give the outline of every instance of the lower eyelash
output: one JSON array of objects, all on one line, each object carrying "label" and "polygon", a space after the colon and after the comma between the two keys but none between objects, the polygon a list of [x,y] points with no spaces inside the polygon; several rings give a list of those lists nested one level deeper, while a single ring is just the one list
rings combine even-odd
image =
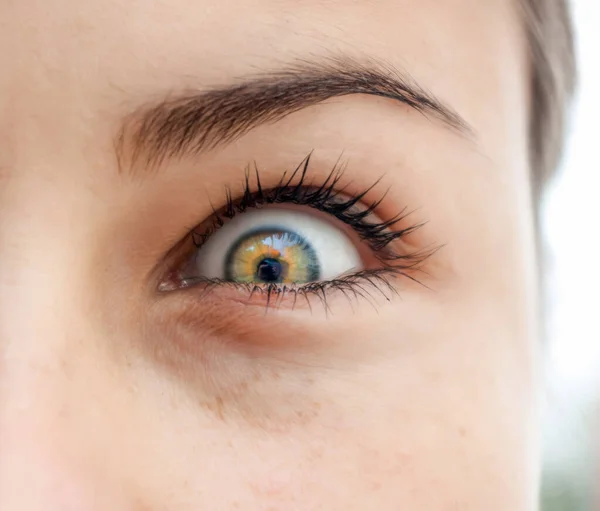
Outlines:
[{"label": "lower eyelash", "polygon": [[279,308],[285,299],[292,299],[291,309],[293,310],[298,299],[303,299],[308,308],[312,310],[310,297],[314,295],[329,313],[328,296],[330,292],[339,292],[348,299],[351,305],[354,300],[363,299],[369,302],[373,307],[377,309],[377,299],[382,298],[386,301],[391,301],[392,297],[399,294],[398,289],[392,285],[392,279],[405,278],[426,288],[428,287],[408,272],[410,271],[422,271],[420,267],[422,260],[409,266],[391,266],[379,269],[363,270],[334,279],[303,284],[273,284],[263,285],[228,281],[226,280],[201,277],[185,278],[181,281],[183,287],[199,287],[204,297],[218,288],[226,287],[245,294],[248,302],[256,296],[262,297],[267,312],[269,308]]}]

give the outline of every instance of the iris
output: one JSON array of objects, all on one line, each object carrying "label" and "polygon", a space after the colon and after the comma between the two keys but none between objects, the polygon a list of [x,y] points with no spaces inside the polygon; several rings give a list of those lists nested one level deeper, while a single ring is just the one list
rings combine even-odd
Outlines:
[{"label": "iris", "polygon": [[225,263],[225,274],[227,280],[238,282],[262,284],[289,283],[301,284],[318,280],[320,276],[319,262],[315,251],[308,241],[299,234],[285,229],[270,228],[252,232],[243,236],[233,244],[227,255]]}]

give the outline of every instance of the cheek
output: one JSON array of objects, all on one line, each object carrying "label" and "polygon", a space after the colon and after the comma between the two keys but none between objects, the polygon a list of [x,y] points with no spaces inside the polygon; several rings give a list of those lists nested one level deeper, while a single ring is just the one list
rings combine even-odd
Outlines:
[{"label": "cheek", "polygon": [[307,509],[326,508],[395,510],[404,505],[407,509],[445,509],[449,501],[468,509],[504,510],[519,509],[531,484],[530,389],[521,363],[506,353],[507,339],[496,333],[487,338],[482,325],[480,336],[463,341],[470,327],[447,324],[412,330],[388,327],[394,322],[388,317],[387,326],[370,335],[363,329],[346,336],[347,343],[385,343],[405,347],[370,359],[362,357],[335,364],[281,364],[261,359],[260,377],[236,388],[236,394],[226,391],[207,400],[196,387],[195,393],[183,392],[180,381],[157,378],[154,365],[139,375],[146,393],[141,398],[144,428],[136,442],[141,452],[152,452],[155,462],[145,468],[146,480],[155,480],[156,502],[165,502],[169,492],[180,492],[196,504],[222,502],[224,508],[257,509]]}]

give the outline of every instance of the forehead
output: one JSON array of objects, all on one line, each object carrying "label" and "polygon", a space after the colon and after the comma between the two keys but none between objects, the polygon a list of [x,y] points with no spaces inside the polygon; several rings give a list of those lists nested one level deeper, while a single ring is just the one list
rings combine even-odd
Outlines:
[{"label": "forehead", "polygon": [[360,58],[373,58],[405,71],[423,87],[447,103],[481,133],[484,146],[486,133],[503,119],[498,113],[522,104],[525,79],[524,52],[517,16],[508,0],[326,0],[78,0],[58,0],[50,2],[24,0],[0,4],[0,47],[7,49],[0,56],[3,74],[0,84],[0,101],[6,111],[45,111],[49,117],[68,119],[70,111],[79,118],[82,111],[117,110],[130,101],[180,88],[194,88],[226,84],[251,73],[276,70],[287,64],[321,56],[345,54]]},{"label": "forehead", "polygon": [[444,77],[450,82],[473,77],[473,63],[484,67],[479,75],[492,68],[486,56],[496,55],[518,32],[510,2],[503,0],[419,0],[216,0],[79,0],[59,0],[51,2],[23,0],[5,3],[0,8],[4,37],[12,51],[1,56],[3,60],[13,60],[10,55],[32,56],[47,64],[48,71],[58,70],[80,74],[75,65],[95,78],[101,72],[109,72],[103,79],[134,80],[133,72],[159,80],[200,76],[215,79],[282,61],[335,51],[372,54],[386,58],[420,75],[423,80]]}]

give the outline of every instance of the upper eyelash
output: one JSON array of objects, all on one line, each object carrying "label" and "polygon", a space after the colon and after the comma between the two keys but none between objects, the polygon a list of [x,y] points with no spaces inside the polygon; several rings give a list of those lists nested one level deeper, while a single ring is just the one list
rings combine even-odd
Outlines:
[{"label": "upper eyelash", "polygon": [[310,153],[290,175],[285,172],[276,187],[266,190],[262,187],[259,171],[255,164],[255,188],[253,192],[249,168],[246,172],[241,199],[234,199],[230,189],[226,189],[226,206],[220,211],[214,210],[213,223],[202,232],[192,231],[192,239],[197,248],[201,247],[214,232],[224,225],[226,219],[230,219],[250,208],[254,208],[264,205],[287,203],[308,206],[331,215],[353,228],[360,238],[368,244],[378,259],[399,269],[398,265],[408,270],[428,257],[429,253],[401,253],[387,249],[394,241],[404,238],[425,224],[417,224],[394,231],[393,226],[405,220],[409,213],[404,209],[390,220],[375,223],[366,221],[368,217],[372,216],[385,198],[387,192],[364,208],[357,207],[380,181],[378,180],[372,185],[351,198],[344,195],[345,187],[340,185],[344,172],[344,168],[337,163],[319,187],[306,181],[311,157]]}]

